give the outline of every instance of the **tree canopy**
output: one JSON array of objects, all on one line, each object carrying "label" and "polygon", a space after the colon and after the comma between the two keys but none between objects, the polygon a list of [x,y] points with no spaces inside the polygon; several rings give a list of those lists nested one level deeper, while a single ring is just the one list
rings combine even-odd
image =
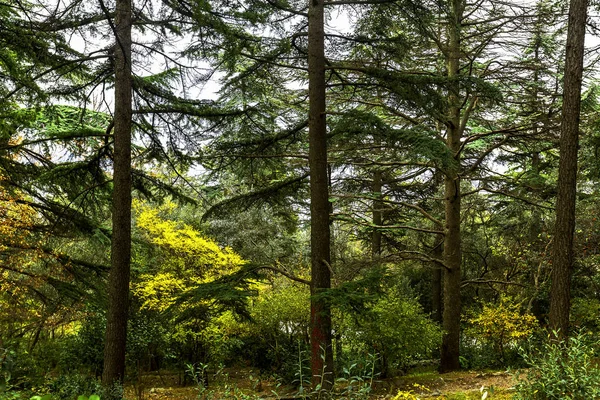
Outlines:
[{"label": "tree canopy", "polygon": [[[424,363],[446,372],[469,368],[505,367],[547,362],[526,353],[536,346],[551,353],[584,347],[583,332],[596,339],[600,333],[595,317],[600,306],[598,256],[599,150],[596,17],[585,0],[567,2],[366,0],[362,1],[231,0],[165,1],[11,1],[0,3],[0,396],[27,398],[40,388],[62,399],[102,392],[104,399],[127,397],[127,385],[152,372],[178,371],[181,385],[195,381],[206,398],[211,379],[232,366],[258,367],[263,377],[272,373],[303,396],[333,391],[348,398],[368,398],[376,379],[390,379]],[[73,382],[83,376],[72,393],[57,376]]]}]

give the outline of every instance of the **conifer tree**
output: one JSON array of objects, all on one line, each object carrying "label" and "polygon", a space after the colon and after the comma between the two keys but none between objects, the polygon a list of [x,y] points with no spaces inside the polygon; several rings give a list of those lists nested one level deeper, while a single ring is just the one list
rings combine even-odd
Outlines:
[{"label": "conifer tree", "polygon": [[110,387],[116,383],[122,383],[125,373],[125,357],[129,303],[130,268],[131,260],[131,145],[132,119],[132,41],[131,37],[132,23],[132,7],[131,0],[118,0],[116,3],[114,29],[115,37],[115,54],[114,58],[115,74],[115,88],[113,182],[112,209],[111,266],[108,283],[108,302],[106,335],[104,349],[104,365],[102,379],[104,387]]},{"label": "conifer tree", "polygon": [[554,241],[550,313],[550,328],[557,332],[559,336],[564,338],[568,335],[569,327],[571,278],[574,260],[573,247],[573,241],[575,229],[575,207],[577,191],[577,166],[582,82],[583,72],[585,31],[587,20],[588,0],[572,0],[570,3],[568,25],[565,68],[563,88],[563,99],[561,120],[560,157],[557,200],[556,205],[556,223]]},{"label": "conifer tree", "polygon": [[311,0],[309,4],[308,17],[308,49],[309,109],[309,153],[310,187],[311,249],[311,366],[313,381],[313,387],[328,390],[333,386],[333,360],[331,310],[327,300],[323,295],[323,290],[331,288],[331,246],[327,148],[326,101],[324,11],[323,0]]}]

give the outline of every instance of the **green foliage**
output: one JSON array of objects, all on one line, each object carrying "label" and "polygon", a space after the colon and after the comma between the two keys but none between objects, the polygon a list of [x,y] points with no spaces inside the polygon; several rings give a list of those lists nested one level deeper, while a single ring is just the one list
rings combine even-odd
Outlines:
[{"label": "green foliage", "polygon": [[600,370],[594,359],[594,351],[600,343],[596,341],[590,341],[586,335],[579,334],[563,342],[558,343],[550,340],[546,342],[539,348],[522,353],[524,360],[529,364],[530,368],[524,376],[517,374],[519,382],[516,386],[516,399],[529,400],[583,400],[600,398]]},{"label": "green foliage", "polygon": [[305,285],[294,283],[284,283],[271,289],[264,287],[259,297],[253,301],[251,312],[252,318],[255,323],[266,330],[274,330],[283,328],[290,337],[299,338],[306,334],[309,326],[310,296],[309,288]]},{"label": "green foliage", "polygon": [[[310,304],[310,294],[307,286],[289,282],[284,278],[276,280],[272,286],[264,285],[259,286],[259,295],[251,301],[249,308],[251,320],[235,326],[235,321],[230,321],[229,329],[220,330],[229,337],[236,336],[241,340],[237,353],[238,357],[249,361],[263,371],[277,372],[285,383],[290,383],[298,379],[298,354],[304,354],[308,345]],[[310,371],[305,374],[310,377]],[[303,364],[307,367],[308,363]]]},{"label": "green foliage", "polygon": [[368,399],[373,390],[373,385],[378,374],[376,371],[378,356],[374,354],[367,354],[364,359],[353,363],[343,368],[342,377],[336,380],[336,385],[343,385],[342,395],[349,400],[356,399]]},{"label": "green foliage", "polygon": [[136,370],[132,375],[137,375],[140,371],[140,369],[151,370],[153,366],[160,366],[161,362],[175,357],[173,354],[172,337],[167,330],[167,321],[160,314],[147,310],[139,309],[132,307],[130,314],[128,323],[126,355],[129,366]]},{"label": "green foliage", "polygon": [[51,342],[44,341],[33,349],[27,346],[25,342],[13,339],[6,343],[4,348],[0,348],[0,393],[7,393],[17,391],[28,390],[43,383],[44,375],[50,371],[52,365],[55,365],[58,361],[58,356],[57,352],[60,347],[60,341],[56,340]]},{"label": "green foliage", "polygon": [[89,373],[95,376],[100,376],[103,362],[103,353],[106,319],[103,312],[94,309],[90,309],[85,317],[80,323],[80,325],[75,334],[71,335],[66,339],[63,352],[61,358],[61,373],[74,373],[77,371]]},{"label": "green foliage", "polygon": [[33,396],[29,399],[32,400],[52,400],[53,398],[51,394],[45,394],[47,395],[39,396],[40,395]]},{"label": "green foliage", "polygon": [[52,400],[68,400],[79,399],[79,396],[91,396],[97,393],[102,393],[103,389],[99,381],[95,378],[85,375],[76,373],[74,374],[69,374],[61,375],[48,384],[48,392],[52,394]]},{"label": "green foliage", "polygon": [[[86,374],[99,377],[102,370],[104,355],[103,355],[106,320],[104,312],[90,308],[74,332],[66,337],[61,349],[60,362],[56,369],[61,373],[67,375],[78,374]],[[170,342],[171,337],[165,331],[164,320],[154,313],[132,307],[128,323],[126,357],[128,365],[131,367],[140,365],[146,367],[159,360],[166,359],[173,350],[173,346]],[[132,376],[138,372],[132,372]]]},{"label": "green foliage", "polygon": [[385,290],[385,294],[371,307],[365,312],[357,315],[350,319],[346,319],[340,328],[347,340],[347,351],[351,354],[359,354],[363,352],[367,354],[379,354],[382,361],[383,372],[387,373],[387,367],[405,369],[412,361],[431,357],[433,352],[437,349],[441,341],[442,329],[427,316],[422,307],[406,285],[397,283]]},{"label": "green foliage", "polygon": [[427,130],[422,124],[414,127],[401,129],[392,127],[385,119],[376,114],[371,110],[353,109],[347,113],[333,120],[332,134],[338,136],[338,139],[346,140],[350,142],[363,142],[374,137],[380,140],[389,141],[395,144],[395,150],[404,149],[411,149],[404,156],[407,161],[412,158],[416,162],[423,162],[432,161],[437,165],[447,168],[456,168],[455,161],[450,151],[437,137],[437,131]]},{"label": "green foliage", "polygon": [[243,390],[236,384],[231,382],[229,375],[221,365],[214,374],[211,379],[220,382],[219,388],[209,388],[208,373],[209,364],[198,363],[198,365],[188,364],[186,372],[190,375],[198,391],[198,398],[205,400],[218,400],[222,399],[231,400],[258,400],[263,398],[254,394],[250,394]]},{"label": "green foliage", "polygon": [[12,377],[14,366],[14,358],[16,354],[14,350],[7,348],[0,348],[0,400],[6,400],[19,399],[20,396],[16,389],[15,384],[12,379]]},{"label": "green foliage", "polygon": [[596,335],[600,333],[600,321],[597,316],[600,315],[600,300],[593,298],[573,298],[571,306],[570,321],[572,326],[579,331],[585,331],[594,332]]}]

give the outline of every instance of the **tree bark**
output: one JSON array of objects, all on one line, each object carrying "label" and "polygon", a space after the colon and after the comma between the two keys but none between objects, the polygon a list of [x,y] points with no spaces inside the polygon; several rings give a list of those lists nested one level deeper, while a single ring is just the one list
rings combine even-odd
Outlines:
[{"label": "tree bark", "polygon": [[446,170],[444,179],[445,187],[445,221],[444,260],[447,268],[444,273],[443,314],[443,326],[445,333],[442,344],[440,368],[441,373],[460,369],[459,356],[460,323],[461,307],[461,264],[462,260],[461,241],[461,203],[460,180],[458,169],[460,164],[461,114],[460,86],[458,82],[461,52],[461,45],[460,40],[462,15],[464,6],[462,0],[452,0],[449,18],[448,35],[447,65],[449,86],[448,101],[448,120],[446,124],[447,137],[446,144],[454,156],[456,167],[450,167]]},{"label": "tree bark", "polygon": [[559,337],[567,337],[569,328],[570,300],[571,278],[574,258],[573,249],[573,241],[575,225],[576,187],[581,94],[583,65],[585,31],[587,19],[588,0],[571,0],[569,14],[566,52],[561,127],[559,175],[558,180],[558,191],[556,207],[556,220],[552,269],[552,280],[550,296],[550,315],[549,322],[551,330],[559,332]]},{"label": "tree bark", "polygon": [[[432,271],[432,301],[431,305],[432,309],[432,319],[437,322],[442,323],[443,321],[442,315],[443,307],[442,285],[443,279],[443,272],[442,268],[439,264],[434,262],[431,266],[433,270]],[[443,243],[440,239],[440,242],[435,244],[432,253],[432,258],[439,260],[443,260]],[[436,224],[435,228],[438,228]]]},{"label": "tree bark", "polygon": [[381,230],[377,227],[382,226],[383,221],[382,208],[383,210],[382,193],[382,171],[378,169],[373,172],[372,190],[374,198],[372,208],[373,206],[372,217],[374,226],[371,239],[372,257],[375,260],[379,260],[381,255],[382,235]]},{"label": "tree bark", "polygon": [[102,378],[103,386],[109,387],[116,383],[121,383],[125,373],[125,353],[129,298],[131,243],[131,148],[132,106],[131,31],[132,19],[131,0],[117,0],[115,23],[116,34],[115,57],[115,101],[114,124],[114,161],[113,184],[111,266],[108,283],[108,307],[104,354],[104,366]]},{"label": "tree bark", "polygon": [[311,366],[313,387],[328,390],[333,387],[333,370],[334,372],[332,341],[331,310],[328,301],[320,295],[325,290],[331,287],[330,244],[330,231],[326,125],[325,55],[324,50],[324,0],[309,0],[308,25],[308,65],[309,87],[309,153],[311,213]]}]

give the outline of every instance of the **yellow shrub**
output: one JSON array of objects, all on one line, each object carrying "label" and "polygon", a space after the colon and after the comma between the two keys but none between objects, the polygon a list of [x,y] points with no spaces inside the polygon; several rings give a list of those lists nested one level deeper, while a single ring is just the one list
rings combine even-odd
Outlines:
[{"label": "yellow shrub", "polygon": [[515,344],[519,341],[528,337],[533,334],[538,325],[537,319],[533,315],[521,312],[521,306],[508,297],[502,296],[497,304],[486,304],[478,315],[468,319],[469,327],[467,333],[479,340],[491,342],[503,358],[504,356],[504,350],[507,345]]},{"label": "yellow shrub", "polygon": [[[394,396],[392,400],[420,400],[420,397],[417,396],[413,391],[414,390],[410,390],[408,391],[399,391],[395,397]],[[422,385],[415,383],[413,385],[415,389],[417,389],[421,391],[422,392],[428,392],[429,390],[428,388]]]}]

